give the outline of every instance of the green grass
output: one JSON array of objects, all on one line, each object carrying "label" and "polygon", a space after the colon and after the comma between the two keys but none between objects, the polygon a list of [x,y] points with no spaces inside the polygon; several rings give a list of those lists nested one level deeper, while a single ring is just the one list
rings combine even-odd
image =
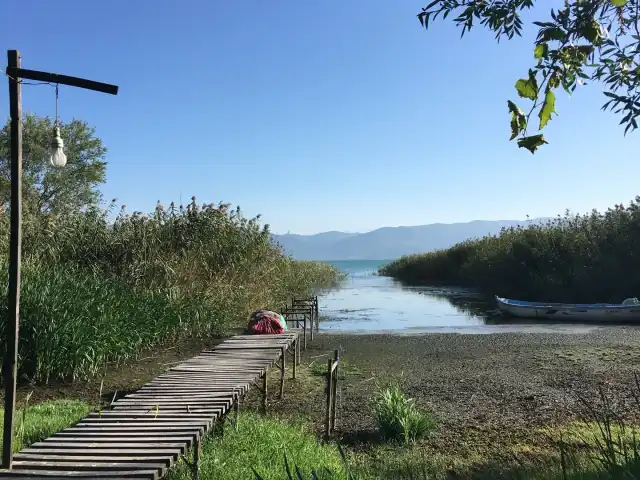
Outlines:
[{"label": "green grass", "polygon": [[407,397],[398,385],[381,389],[374,397],[372,403],[373,413],[379,429],[383,437],[388,440],[395,440],[410,443],[425,438],[436,426],[435,420],[427,413],[420,410],[413,399]]},{"label": "green grass", "polygon": [[490,294],[533,301],[584,302],[620,302],[627,298],[637,296],[640,289],[640,278],[636,273],[640,267],[640,244],[637,240],[640,233],[640,196],[627,206],[617,205],[604,213],[594,212],[584,215],[565,215],[543,225],[535,224],[525,227],[503,229],[500,234],[466,241],[447,249],[424,254],[405,256],[383,267],[380,273],[411,284],[449,285],[473,287]]},{"label": "green grass", "polygon": [[[73,400],[53,400],[34,405],[28,405],[18,409],[15,415],[14,440],[13,450],[16,452],[36,442],[44,440],[53,434],[76,423],[91,411],[91,407],[85,402]],[[0,417],[4,418],[4,409],[0,409]],[[3,429],[0,424],[0,433]]]},{"label": "green grass", "polygon": [[[616,480],[640,478],[640,462],[635,446],[638,440],[619,424],[577,423],[558,429],[544,429],[540,434],[558,439],[561,435],[565,442],[564,454],[550,446],[543,449],[527,445],[508,446],[500,455],[447,453],[444,449],[429,450],[421,443],[391,443],[374,447],[367,454],[347,452],[345,462],[335,444],[322,444],[303,420],[289,421],[248,412],[241,414],[237,432],[230,424],[225,425],[224,434],[209,433],[203,441],[200,468],[200,479],[257,479],[256,473],[263,479],[340,479],[359,480],[370,479],[431,480],[450,479],[454,472],[460,478],[483,479],[500,478],[542,480]],[[87,403],[73,400],[55,400],[22,408],[17,411],[14,451],[18,451],[72,425],[87,415],[91,408]],[[190,467],[181,460],[169,473],[168,480],[186,480],[192,478]],[[585,438],[592,438],[590,451],[579,445]],[[292,476],[288,477],[285,461],[285,454]],[[602,435],[602,428],[612,433]],[[609,456],[610,452],[615,452],[614,458]]]},{"label": "green grass", "polygon": [[[338,450],[334,445],[321,443],[303,422],[285,421],[268,416],[264,417],[253,413],[240,414],[237,432],[227,424],[223,437],[208,436],[202,444],[200,479],[230,480],[255,478],[254,470],[265,480],[286,479],[284,456],[285,451],[292,469],[295,464],[309,479],[313,470],[326,472],[319,478],[346,479],[342,459]],[[192,478],[188,465],[180,464],[168,476],[168,480],[187,480]]]}]

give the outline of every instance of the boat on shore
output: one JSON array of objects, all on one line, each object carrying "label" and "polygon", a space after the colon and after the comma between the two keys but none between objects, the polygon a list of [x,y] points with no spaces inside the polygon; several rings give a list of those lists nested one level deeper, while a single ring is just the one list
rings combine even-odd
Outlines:
[{"label": "boat on shore", "polygon": [[574,320],[598,322],[640,322],[640,302],[637,298],[627,299],[622,304],[609,304],[605,303],[595,304],[574,304],[519,301],[495,296],[499,309],[504,315],[522,318],[559,320],[560,321],[570,321]]}]

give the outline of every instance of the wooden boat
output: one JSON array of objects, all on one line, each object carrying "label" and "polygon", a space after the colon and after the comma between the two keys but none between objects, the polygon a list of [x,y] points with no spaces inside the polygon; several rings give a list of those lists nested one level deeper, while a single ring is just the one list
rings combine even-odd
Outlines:
[{"label": "wooden boat", "polygon": [[562,321],[569,321],[574,320],[600,322],[625,322],[640,321],[640,302],[636,299],[628,299],[620,304],[575,304],[531,302],[508,299],[495,296],[499,309],[504,314],[515,317],[538,319],[550,319]]}]

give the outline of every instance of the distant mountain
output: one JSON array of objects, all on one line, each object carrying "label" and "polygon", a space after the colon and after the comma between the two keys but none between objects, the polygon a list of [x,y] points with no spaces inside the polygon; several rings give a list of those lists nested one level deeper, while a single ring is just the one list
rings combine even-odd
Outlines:
[{"label": "distant mountain", "polygon": [[296,259],[325,261],[330,260],[381,260],[394,259],[403,255],[426,252],[448,247],[470,238],[499,233],[500,228],[527,224],[541,220],[522,221],[514,220],[485,221],[479,220],[465,223],[445,224],[441,223],[418,226],[402,227],[385,227],[366,233],[325,232],[313,235],[299,235],[293,234],[273,235],[274,240]]}]

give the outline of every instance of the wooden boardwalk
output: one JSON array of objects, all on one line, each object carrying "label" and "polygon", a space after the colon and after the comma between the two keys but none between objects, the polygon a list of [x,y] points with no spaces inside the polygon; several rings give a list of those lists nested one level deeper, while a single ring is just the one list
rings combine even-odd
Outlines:
[{"label": "wooden boardwalk", "polygon": [[252,385],[262,390],[264,409],[267,401],[267,370],[276,364],[280,371],[280,395],[283,396],[287,359],[291,356],[294,379],[300,356],[299,332],[293,331],[279,335],[242,335],[233,337],[191,359],[172,368],[143,386],[139,390],[113,402],[109,410],[93,413],[76,424],[15,454],[12,470],[0,470],[0,478],[31,479],[66,479],[70,478],[97,479],[158,479],[165,475],[170,467],[193,446],[195,462],[198,457],[201,436],[213,427],[216,421],[231,411],[238,411],[240,398]]}]

